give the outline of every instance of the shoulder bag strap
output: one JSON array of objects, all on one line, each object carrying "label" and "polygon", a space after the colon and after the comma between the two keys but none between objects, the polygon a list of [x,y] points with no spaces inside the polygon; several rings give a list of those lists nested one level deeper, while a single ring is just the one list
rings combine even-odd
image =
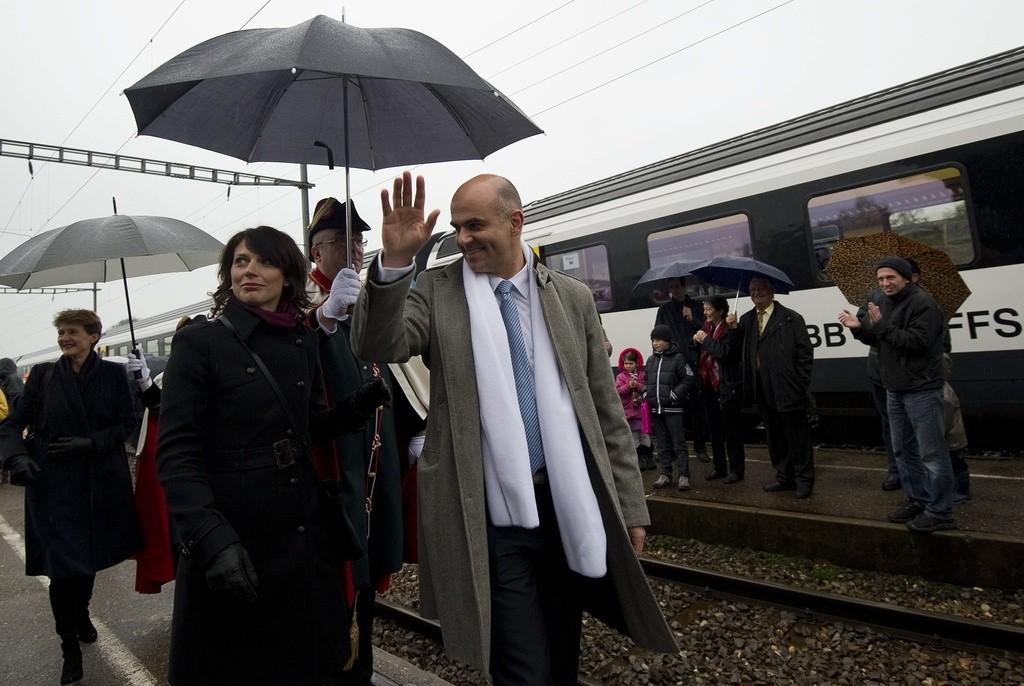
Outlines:
[{"label": "shoulder bag strap", "polygon": [[290,410],[288,403],[274,378],[259,355],[251,349],[232,323],[225,314],[221,314],[219,318],[226,328],[234,334],[242,346],[248,353],[271,387],[297,439],[305,446],[306,442],[305,432],[300,430]]}]

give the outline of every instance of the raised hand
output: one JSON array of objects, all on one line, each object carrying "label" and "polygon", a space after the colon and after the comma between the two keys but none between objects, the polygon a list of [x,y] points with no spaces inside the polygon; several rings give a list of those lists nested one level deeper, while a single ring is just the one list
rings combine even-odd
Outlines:
[{"label": "raised hand", "polygon": [[381,258],[384,267],[405,267],[410,265],[418,252],[426,243],[432,233],[440,211],[435,209],[428,216],[424,217],[425,196],[425,179],[421,176],[416,176],[415,196],[413,192],[412,174],[406,171],[394,180],[393,195],[393,207],[387,189],[381,190],[381,199],[383,215],[382,232],[383,248]]},{"label": "raised hand", "polygon": [[725,320],[729,328],[736,328],[737,324],[737,317],[734,313],[730,313],[726,316]]},{"label": "raised hand", "polygon": [[847,310],[843,310],[838,317],[839,322],[845,327],[854,330],[861,328],[861,323],[854,314],[851,313]]},{"label": "raised hand", "polygon": [[882,318],[882,314],[880,308],[874,303],[869,303],[867,309],[868,314],[868,318],[872,326],[880,322]]}]

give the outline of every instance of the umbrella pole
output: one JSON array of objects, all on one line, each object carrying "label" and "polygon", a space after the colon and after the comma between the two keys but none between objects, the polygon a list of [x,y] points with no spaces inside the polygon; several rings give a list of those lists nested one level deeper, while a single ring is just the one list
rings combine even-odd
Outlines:
[{"label": "umbrella pole", "polygon": [[740,293],[742,282],[737,286],[737,290],[733,309],[734,313],[736,313],[738,318],[738,310]]},{"label": "umbrella pole", "polygon": [[350,181],[350,156],[348,97],[348,84],[347,77],[343,77],[343,119],[344,141],[346,202],[345,211],[346,266],[352,268],[354,264],[352,257],[352,231],[351,227],[352,217]]},{"label": "umbrella pole", "polygon": [[130,300],[124,258],[120,258],[120,263],[122,271],[123,282],[127,309],[127,314],[130,332],[132,347],[133,351],[137,349],[137,345],[134,330],[133,322],[130,305]]}]

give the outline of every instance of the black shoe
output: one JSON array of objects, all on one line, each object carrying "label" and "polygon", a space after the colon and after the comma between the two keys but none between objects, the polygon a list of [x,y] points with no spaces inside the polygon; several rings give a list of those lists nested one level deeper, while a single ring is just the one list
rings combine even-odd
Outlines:
[{"label": "black shoe", "polygon": [[965,493],[954,493],[952,501],[955,504],[963,504],[968,502],[972,500],[972,495],[969,492]]},{"label": "black shoe", "polygon": [[703,463],[707,463],[711,462],[711,458],[709,456],[706,452],[697,452],[696,457],[698,461]]},{"label": "black shoe", "polygon": [[713,480],[722,479],[726,477],[726,475],[716,471],[712,471],[705,476],[705,480],[711,481]]},{"label": "black shoe", "polygon": [[957,529],[956,521],[952,519],[942,519],[926,513],[922,513],[913,519],[906,522],[907,528],[914,532],[927,534],[942,530]]},{"label": "black shoe", "polygon": [[89,619],[86,619],[84,625],[80,628],[77,636],[79,641],[86,644],[91,644],[95,643],[98,637],[97,631],[95,627]]},{"label": "black shoe", "polygon": [[63,660],[60,682],[62,686],[65,685],[75,683],[82,680],[83,676],[82,655],[78,640],[76,636],[72,636],[62,640],[61,644]]},{"label": "black shoe", "polygon": [[905,523],[910,521],[924,512],[924,508],[920,504],[909,502],[887,516],[888,521],[895,523]]},{"label": "black shoe", "polygon": [[795,499],[806,499],[810,497],[812,493],[812,489],[809,487],[798,487],[795,491]]},{"label": "black shoe", "polygon": [[776,481],[771,483],[765,484],[762,489],[766,492],[778,492],[795,490],[795,485],[791,483],[780,482]]},{"label": "black shoe", "polygon": [[902,487],[901,481],[898,475],[889,475],[885,480],[881,486],[883,491],[893,491],[901,489]]},{"label": "black shoe", "polygon": [[743,476],[738,475],[734,473],[730,473],[724,478],[723,483],[727,484],[731,484],[743,480]]}]

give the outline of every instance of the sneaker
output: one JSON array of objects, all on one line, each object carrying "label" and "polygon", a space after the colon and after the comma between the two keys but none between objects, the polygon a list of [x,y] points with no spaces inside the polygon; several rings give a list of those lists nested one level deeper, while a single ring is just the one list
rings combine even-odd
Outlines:
[{"label": "sneaker", "polygon": [[689,478],[684,476],[680,476],[678,482],[678,491],[686,491],[690,490],[690,485]]},{"label": "sneaker", "polygon": [[894,523],[905,523],[910,521],[924,512],[924,508],[920,505],[912,502],[908,502],[895,511],[890,513],[887,517],[888,521]]},{"label": "sneaker", "polygon": [[907,529],[917,533],[931,533],[937,531],[955,529],[957,528],[956,522],[952,518],[948,519],[939,518],[926,513],[922,513],[913,519],[906,522]]},{"label": "sneaker", "polygon": [[664,474],[660,474],[654,482],[653,487],[657,489],[666,487],[670,484],[672,480],[670,476]]},{"label": "sneaker", "polygon": [[889,475],[885,480],[881,486],[882,491],[892,491],[901,489],[902,487],[901,481],[898,475]]}]

